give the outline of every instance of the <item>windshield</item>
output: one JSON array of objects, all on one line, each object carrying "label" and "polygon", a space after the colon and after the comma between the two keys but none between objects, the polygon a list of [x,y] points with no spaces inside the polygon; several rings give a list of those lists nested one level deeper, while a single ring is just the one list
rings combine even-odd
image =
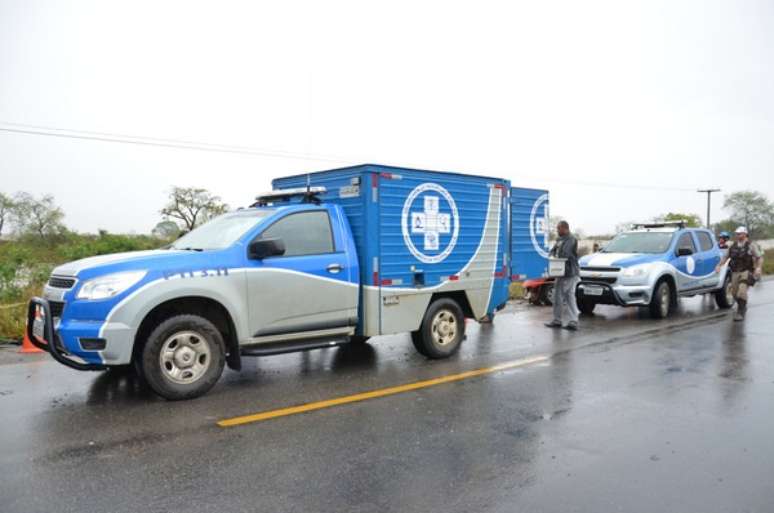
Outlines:
[{"label": "windshield", "polygon": [[674,233],[672,232],[630,232],[619,234],[609,243],[604,247],[603,253],[664,253],[668,249]]},{"label": "windshield", "polygon": [[223,249],[231,245],[262,220],[274,213],[276,209],[262,209],[260,210],[252,210],[238,211],[222,215],[196,228],[170,245],[170,249],[205,250]]}]

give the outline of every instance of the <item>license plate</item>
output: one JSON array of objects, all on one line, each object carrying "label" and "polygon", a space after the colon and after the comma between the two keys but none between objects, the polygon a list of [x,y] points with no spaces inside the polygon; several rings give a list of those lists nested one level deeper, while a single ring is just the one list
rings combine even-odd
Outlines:
[{"label": "license plate", "polygon": [[583,291],[584,291],[584,295],[595,296],[601,296],[603,293],[604,289],[601,287],[594,287],[584,286]]}]

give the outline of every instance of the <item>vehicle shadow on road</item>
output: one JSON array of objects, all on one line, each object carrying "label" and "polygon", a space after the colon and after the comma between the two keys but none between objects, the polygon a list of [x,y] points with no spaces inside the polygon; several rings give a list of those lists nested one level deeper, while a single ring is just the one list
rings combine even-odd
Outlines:
[{"label": "vehicle shadow on road", "polygon": [[101,373],[92,383],[87,395],[87,404],[94,405],[124,402],[124,403],[145,402],[158,398],[142,380],[133,369],[127,368],[113,369]]}]

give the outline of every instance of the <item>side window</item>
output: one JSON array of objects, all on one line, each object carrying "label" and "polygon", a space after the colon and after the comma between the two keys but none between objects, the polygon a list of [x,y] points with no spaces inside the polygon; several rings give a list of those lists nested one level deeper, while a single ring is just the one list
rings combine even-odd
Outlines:
[{"label": "side window", "polygon": [[272,238],[279,238],[283,240],[286,250],[284,256],[299,256],[330,253],[334,252],[333,236],[328,211],[312,211],[291,214],[277,221],[261,233],[261,238],[267,239]]},{"label": "side window", "polygon": [[678,241],[677,249],[689,248],[694,254],[696,252],[696,248],[694,243],[693,238],[690,232],[686,232],[681,235]]},{"label": "side window", "polygon": [[697,233],[696,231],[699,242],[702,251],[708,251],[712,249],[713,245],[712,240],[708,232],[701,231]]}]

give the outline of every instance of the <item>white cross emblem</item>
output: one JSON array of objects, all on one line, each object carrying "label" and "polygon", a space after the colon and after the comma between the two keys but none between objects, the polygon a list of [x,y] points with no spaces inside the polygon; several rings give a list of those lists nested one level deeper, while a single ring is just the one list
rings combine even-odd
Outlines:
[{"label": "white cross emblem", "polygon": [[447,234],[451,233],[451,214],[439,213],[439,196],[424,196],[424,212],[411,212],[411,230],[412,234],[424,234],[424,250],[439,250],[439,234]]}]

